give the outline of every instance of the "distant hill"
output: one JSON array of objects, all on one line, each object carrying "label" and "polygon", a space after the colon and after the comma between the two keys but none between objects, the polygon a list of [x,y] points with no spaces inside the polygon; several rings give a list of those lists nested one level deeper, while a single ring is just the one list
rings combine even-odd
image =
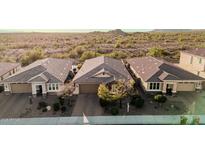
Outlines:
[{"label": "distant hill", "polygon": [[200,31],[205,31],[205,29],[155,29],[150,32],[187,32]]},{"label": "distant hill", "polygon": [[116,35],[120,35],[125,36],[128,34],[120,29],[115,29],[117,30],[112,30],[107,33],[110,33]]}]

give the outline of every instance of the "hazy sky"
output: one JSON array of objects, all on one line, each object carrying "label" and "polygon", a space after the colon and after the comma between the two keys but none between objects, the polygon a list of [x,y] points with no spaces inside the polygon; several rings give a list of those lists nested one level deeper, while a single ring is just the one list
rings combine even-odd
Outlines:
[{"label": "hazy sky", "polygon": [[[106,32],[114,29],[0,29],[0,32],[6,33],[13,32],[88,32],[99,31]],[[151,30],[145,29],[122,29],[123,31],[128,32],[144,32],[149,31]]]}]

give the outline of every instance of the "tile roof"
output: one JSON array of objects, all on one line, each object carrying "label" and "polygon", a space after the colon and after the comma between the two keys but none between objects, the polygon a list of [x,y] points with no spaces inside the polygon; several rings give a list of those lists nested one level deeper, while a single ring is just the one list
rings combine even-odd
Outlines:
[{"label": "tile roof", "polygon": [[66,79],[68,74],[72,67],[72,64],[76,62],[72,59],[63,59],[49,58],[45,58],[47,59],[38,60],[35,62],[23,68],[22,69],[22,70],[10,77],[4,80],[3,82],[9,82],[22,83],[29,82],[33,79],[35,78],[36,83],[38,80],[40,81],[48,79],[48,82],[52,83],[52,82],[56,83],[57,82],[65,82]]},{"label": "tile roof", "polygon": [[205,57],[205,49],[203,48],[194,48],[196,49],[185,50],[181,52],[183,52],[195,55],[203,57]]},{"label": "tile roof", "polygon": [[200,77],[185,70],[175,65],[159,59],[151,57],[137,57],[139,58],[135,58],[127,59],[127,61],[130,65],[144,81],[149,82],[161,82],[165,80],[205,80],[205,79]]},{"label": "tile roof", "polygon": [[4,62],[0,62],[0,76],[1,76],[7,73],[17,67],[21,65],[18,63],[12,63]]},{"label": "tile roof", "polygon": [[[98,57],[86,60],[85,62],[74,78],[73,81],[76,82],[81,83],[79,82],[92,83],[100,83],[110,81],[112,77],[113,80],[122,79],[128,80],[132,79],[132,78],[124,65],[121,60],[117,60],[109,57],[99,56],[101,57]],[[103,71],[106,75],[106,77],[95,77],[96,74],[103,73]],[[108,72],[111,76],[109,77],[107,76]]]}]

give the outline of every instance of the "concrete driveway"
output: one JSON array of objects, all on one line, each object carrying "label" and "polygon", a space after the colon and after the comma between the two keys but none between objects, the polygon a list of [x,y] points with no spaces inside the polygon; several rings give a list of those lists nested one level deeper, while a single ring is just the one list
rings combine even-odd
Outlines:
[{"label": "concrete driveway", "polygon": [[28,105],[29,101],[29,94],[18,94],[6,95],[2,93],[0,93],[0,118],[12,118],[19,117],[21,113],[26,109],[24,108]]},{"label": "concrete driveway", "polygon": [[79,94],[74,107],[72,114],[72,116],[82,116],[84,114],[86,116],[99,116],[103,114],[104,113],[103,109],[100,105],[98,96],[95,94]]}]

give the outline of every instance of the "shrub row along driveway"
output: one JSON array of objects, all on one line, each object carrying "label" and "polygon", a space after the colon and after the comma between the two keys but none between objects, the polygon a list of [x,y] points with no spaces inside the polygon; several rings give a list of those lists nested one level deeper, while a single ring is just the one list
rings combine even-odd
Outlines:
[{"label": "shrub row along driveway", "polygon": [[98,96],[95,94],[81,94],[79,95],[78,95],[75,105],[74,110],[73,108],[72,116],[82,116],[83,114],[87,116],[99,116],[104,114],[103,109],[100,105]]}]

